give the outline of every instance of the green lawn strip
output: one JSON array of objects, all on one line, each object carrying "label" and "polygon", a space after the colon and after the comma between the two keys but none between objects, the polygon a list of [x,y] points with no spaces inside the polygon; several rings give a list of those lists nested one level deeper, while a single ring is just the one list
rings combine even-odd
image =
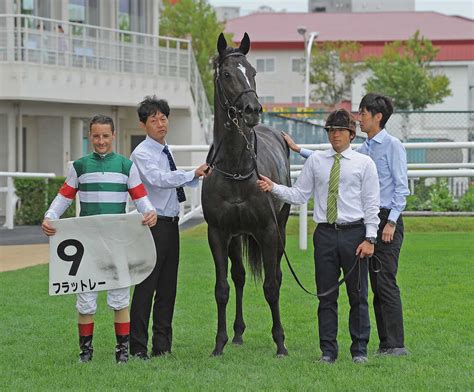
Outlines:
[{"label": "green lawn strip", "polygon": [[[131,360],[127,365],[119,366],[114,363],[114,348],[113,313],[106,307],[105,294],[100,295],[94,340],[95,349],[93,363],[77,364],[78,346],[74,296],[49,297],[47,292],[48,270],[45,265],[0,274],[1,316],[0,340],[4,351],[0,359],[0,389],[5,390],[93,390],[97,389],[192,390],[320,390],[329,391],[352,390],[473,390],[472,371],[474,364],[473,356],[474,292],[471,282],[474,271],[474,242],[470,232],[407,233],[400,261],[399,282],[403,296],[407,346],[412,354],[405,358],[376,357],[377,339],[374,318],[371,312],[372,328],[368,365],[358,366],[351,363],[349,351],[350,341],[347,324],[348,306],[343,287],[340,294],[339,359],[335,366],[322,366],[313,362],[319,355],[316,318],[317,301],[301,291],[292,278],[286,265],[282,264],[281,314],[290,356],[283,359],[274,358],[276,349],[271,337],[271,317],[260,282],[255,283],[248,274],[244,297],[244,316],[247,327],[243,347],[230,344],[235,307],[235,294],[230,276],[231,293],[227,313],[229,341],[222,358],[209,357],[215,338],[217,315],[214,297],[214,267],[206,237],[199,227],[183,234],[181,246],[182,252],[174,327],[174,357],[152,359],[146,362]],[[308,251],[299,251],[297,235],[290,235],[287,248],[299,276],[307,288],[314,291],[314,270],[311,244]]]},{"label": "green lawn strip", "polygon": [[[465,232],[470,233],[474,232],[474,217],[464,217],[461,216],[457,217],[404,217],[405,232]],[[291,216],[286,227],[286,231],[288,235],[299,235],[299,218],[296,216]],[[196,236],[207,235],[207,227],[205,223],[184,231],[184,236]],[[308,216],[308,234],[312,234],[316,225],[311,216]]]}]

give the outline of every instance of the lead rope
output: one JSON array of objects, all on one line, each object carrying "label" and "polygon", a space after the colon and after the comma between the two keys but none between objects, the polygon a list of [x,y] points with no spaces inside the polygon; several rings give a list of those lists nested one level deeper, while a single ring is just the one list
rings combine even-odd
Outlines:
[{"label": "lead rope", "polygon": [[[348,272],[338,282],[338,283],[322,293],[313,293],[305,288],[299,279],[291,264],[285,248],[282,236],[278,225],[278,221],[273,201],[270,192],[266,192],[276,226],[279,239],[283,249],[284,256],[291,273],[297,283],[303,291],[312,296],[320,298],[327,296],[339,288],[353,272],[358,265],[358,290],[360,291],[361,274],[360,263],[363,259],[358,256]],[[374,268],[374,272],[379,272],[381,268],[381,264],[380,259],[374,255],[371,257],[367,258],[370,266],[372,263],[372,257],[378,260],[380,268],[376,270]],[[256,158],[251,154],[252,158],[255,162],[255,169],[258,179],[263,180],[258,170]],[[255,147],[257,143],[257,137],[255,131],[253,130],[254,133]],[[246,141],[248,139],[243,135]]]}]

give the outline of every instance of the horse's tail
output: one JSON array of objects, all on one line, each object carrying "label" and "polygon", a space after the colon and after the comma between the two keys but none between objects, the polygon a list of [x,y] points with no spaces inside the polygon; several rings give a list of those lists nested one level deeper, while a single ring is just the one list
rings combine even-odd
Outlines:
[{"label": "horse's tail", "polygon": [[243,258],[245,258],[250,268],[251,273],[255,280],[262,280],[262,272],[263,268],[262,255],[260,248],[257,242],[252,235],[247,235],[247,234],[242,236],[242,245],[243,243],[242,252]]}]

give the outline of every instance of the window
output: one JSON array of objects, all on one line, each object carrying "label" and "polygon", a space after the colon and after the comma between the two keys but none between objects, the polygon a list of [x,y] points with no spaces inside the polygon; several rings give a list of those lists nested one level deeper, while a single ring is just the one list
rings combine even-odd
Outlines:
[{"label": "window", "polygon": [[291,101],[293,103],[304,103],[305,101],[305,97],[303,96],[292,96]]},{"label": "window", "polygon": [[291,70],[292,72],[301,73],[305,71],[305,59],[303,58],[292,58],[291,61]]},{"label": "window", "polygon": [[259,58],[261,59],[256,59],[256,68],[257,72],[275,72],[275,59],[273,58]]},{"label": "window", "polygon": [[259,96],[259,100],[261,104],[275,103],[275,99],[274,96]]},{"label": "window", "polygon": [[68,6],[69,21],[71,22],[80,23],[85,23],[86,8],[86,4],[85,0],[70,0]]}]

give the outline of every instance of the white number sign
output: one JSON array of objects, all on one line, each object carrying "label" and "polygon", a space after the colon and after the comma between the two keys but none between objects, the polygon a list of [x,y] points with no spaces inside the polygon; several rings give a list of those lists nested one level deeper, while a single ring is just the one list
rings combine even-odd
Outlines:
[{"label": "white number sign", "polygon": [[123,288],[140,283],[152,272],[156,261],[156,252],[154,242],[149,228],[141,224],[142,214],[115,214],[63,219],[59,220],[51,220],[51,225],[57,230],[55,235],[50,237],[49,290],[49,295],[58,295]]}]

